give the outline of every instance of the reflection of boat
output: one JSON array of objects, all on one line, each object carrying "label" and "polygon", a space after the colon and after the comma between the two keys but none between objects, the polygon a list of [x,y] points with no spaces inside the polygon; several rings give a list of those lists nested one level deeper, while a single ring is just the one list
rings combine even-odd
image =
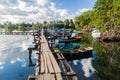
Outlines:
[{"label": "reflection of boat", "polygon": [[97,30],[96,29],[92,31],[92,34],[93,38],[100,38],[100,34],[102,34]]}]

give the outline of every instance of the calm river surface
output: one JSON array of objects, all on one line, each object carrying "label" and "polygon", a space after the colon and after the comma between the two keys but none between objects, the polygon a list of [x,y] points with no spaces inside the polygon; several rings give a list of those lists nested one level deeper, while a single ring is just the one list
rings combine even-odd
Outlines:
[{"label": "calm river surface", "polygon": [[[34,67],[29,67],[28,52],[27,48],[32,44],[33,38],[32,36],[24,36],[20,35],[22,36],[14,35],[0,35],[0,80],[27,80],[27,78],[29,74],[33,74],[34,72]],[[89,80],[96,80],[95,76],[94,78],[94,73],[95,69],[93,68],[91,63],[93,59],[94,58],[88,58],[84,59],[71,61],[69,61],[69,63],[73,69],[78,74],[76,75],[80,78],[78,79]],[[32,58],[35,59],[35,55],[33,55]]]},{"label": "calm river surface", "polygon": [[[27,80],[28,75],[34,73],[34,67],[30,67],[28,66],[29,64],[28,55],[28,51],[27,49],[29,45],[30,47],[30,43],[31,45],[33,40],[32,36],[14,35],[0,35],[0,80]],[[32,58],[34,59],[35,57],[33,54]]]},{"label": "calm river surface", "polygon": [[[84,40],[81,44],[86,47],[90,46],[93,47],[97,54],[98,57],[96,62],[93,57],[70,61],[68,62],[76,73],[79,80],[119,80],[120,78],[120,65],[119,61],[120,57],[120,43],[102,43],[91,38],[87,36],[88,40]],[[0,35],[0,80],[27,80],[28,75],[34,73],[34,67],[29,67],[28,52],[27,48],[32,44],[33,38],[32,36],[12,35]],[[35,55],[36,54],[32,55],[32,59],[35,60]]]},{"label": "calm river surface", "polygon": [[102,42],[96,39],[93,39],[90,35],[90,34],[85,35],[87,34],[83,35],[83,39],[81,43],[82,45],[87,46],[92,46],[96,52],[97,54],[97,62],[92,64],[96,70],[97,71],[96,74],[97,75],[99,76],[101,80],[120,80],[120,61],[119,63],[120,55],[120,42]]}]

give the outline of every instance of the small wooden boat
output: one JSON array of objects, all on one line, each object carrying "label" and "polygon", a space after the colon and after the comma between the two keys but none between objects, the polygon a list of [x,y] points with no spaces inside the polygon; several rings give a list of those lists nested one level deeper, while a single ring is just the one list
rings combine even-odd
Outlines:
[{"label": "small wooden boat", "polygon": [[67,50],[69,49],[58,50],[60,49],[55,49],[55,53],[58,52],[58,53],[62,53],[64,57],[68,60],[74,60],[84,58],[93,57],[92,54],[93,48],[91,47],[86,47],[88,48],[83,48],[73,49]]}]

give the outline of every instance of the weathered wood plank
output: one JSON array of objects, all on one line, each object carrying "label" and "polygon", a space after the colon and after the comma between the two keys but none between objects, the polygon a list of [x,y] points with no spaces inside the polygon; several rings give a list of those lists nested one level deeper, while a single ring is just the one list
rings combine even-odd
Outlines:
[{"label": "weathered wood plank", "polygon": [[48,70],[46,57],[45,52],[41,53],[43,54],[44,61],[44,65],[45,73],[48,73]]},{"label": "weathered wood plank", "polygon": [[44,74],[44,80],[53,80],[51,78],[51,74]]},{"label": "weathered wood plank", "polygon": [[64,71],[66,78],[66,80],[78,80],[75,73],[72,69],[71,67],[64,58],[64,57],[62,54],[57,53],[58,58],[63,58],[63,59],[60,60],[60,61],[62,65],[62,67]]},{"label": "weathered wood plank", "polygon": [[55,78],[55,74],[51,74],[51,80],[57,80]]},{"label": "weathered wood plank", "polygon": [[45,72],[44,65],[44,59],[43,54],[39,55],[41,56],[41,68],[40,73],[44,73]]},{"label": "weathered wood plank", "polygon": [[52,64],[56,73],[60,73],[61,71],[58,65],[58,64],[55,59],[53,55],[52,56],[52,52],[48,52],[50,53],[48,54],[50,58],[50,59],[52,62]]},{"label": "weathered wood plank", "polygon": [[41,54],[40,52],[40,60],[41,64],[40,69],[40,76],[37,77],[36,80],[64,80],[62,78],[61,71],[56,60],[55,59],[55,58],[52,53],[48,45],[48,43],[43,33],[44,32],[42,28],[40,39],[41,38],[39,41],[42,42],[38,45],[41,45],[40,50]]},{"label": "weathered wood plank", "polygon": [[63,80],[61,74],[62,73],[57,73],[56,76],[56,80]]},{"label": "weathered wood plank", "polygon": [[50,73],[54,73],[54,69],[53,68],[52,63],[47,53],[48,52],[45,52],[47,63],[48,68],[49,72]]},{"label": "weathered wood plank", "polygon": [[36,76],[36,80],[44,80],[44,78],[42,74],[38,76]]}]

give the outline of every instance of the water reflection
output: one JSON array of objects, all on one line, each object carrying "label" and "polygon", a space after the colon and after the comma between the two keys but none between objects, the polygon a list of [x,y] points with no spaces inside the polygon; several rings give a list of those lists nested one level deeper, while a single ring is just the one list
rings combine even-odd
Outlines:
[{"label": "water reflection", "polygon": [[98,71],[100,72],[100,76],[101,76],[103,80],[119,80],[120,78],[120,65],[119,61],[120,57],[120,42],[113,42],[105,43],[101,42],[103,43],[99,44],[101,47],[99,51],[97,52],[99,52],[98,57],[99,55],[99,60],[97,65],[95,66]]},{"label": "water reflection", "polygon": [[[68,62],[73,70],[74,70],[78,79],[79,80],[100,80],[97,74],[95,73],[97,72],[93,66],[92,65],[93,59],[91,56],[90,58],[86,58],[78,60],[68,61]],[[61,63],[59,63],[59,65],[62,71],[63,71]]]},{"label": "water reflection", "polygon": [[[34,73],[34,69],[33,68],[29,68],[28,65],[28,49],[27,51],[28,46],[32,43],[33,39],[32,36],[27,36],[19,35],[21,36],[16,35],[12,36],[10,35],[0,35],[0,76],[3,76],[1,77],[0,78],[0,80],[5,80],[9,79],[14,80],[26,80],[28,76],[30,73]],[[32,58],[35,58],[35,55],[32,55]]]},{"label": "water reflection", "polygon": [[97,72],[97,76],[98,74],[102,80],[119,80],[120,78],[120,65],[119,61],[120,57],[120,42],[100,42],[99,40],[95,39],[93,39],[88,33],[87,35],[85,34],[84,33],[82,43],[80,43],[84,46],[92,46],[96,52],[97,54],[97,62],[94,64],[93,65]]}]

